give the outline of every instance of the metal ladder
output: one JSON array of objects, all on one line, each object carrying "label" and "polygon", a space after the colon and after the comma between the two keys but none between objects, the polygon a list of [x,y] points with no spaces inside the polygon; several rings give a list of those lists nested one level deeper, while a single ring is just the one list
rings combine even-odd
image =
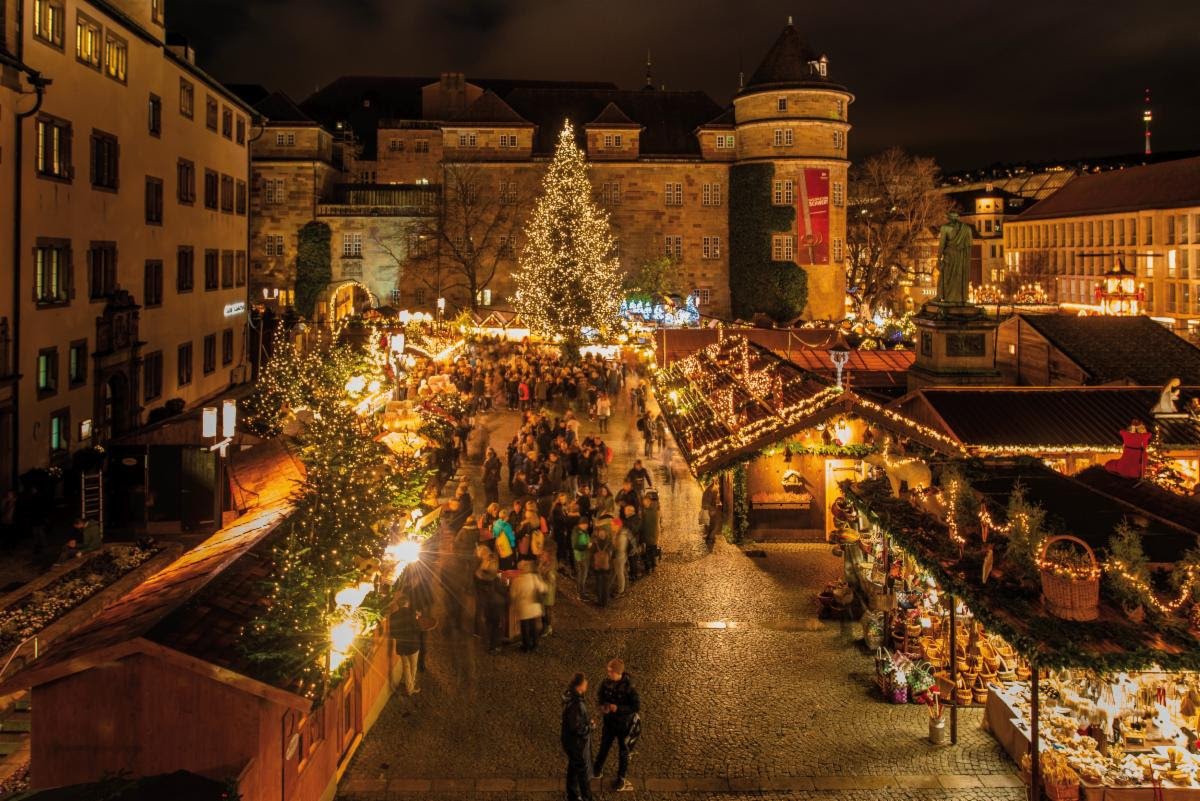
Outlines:
[{"label": "metal ladder", "polygon": [[81,478],[81,516],[86,520],[95,520],[99,526],[103,535],[104,521],[104,508],[103,475],[101,471],[89,473],[82,473]]}]

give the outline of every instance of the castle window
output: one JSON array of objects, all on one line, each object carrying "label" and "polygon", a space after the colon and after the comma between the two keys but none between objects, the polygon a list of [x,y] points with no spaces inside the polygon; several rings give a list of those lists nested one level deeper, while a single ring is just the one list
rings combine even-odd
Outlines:
[{"label": "castle window", "polygon": [[284,245],[284,236],[280,234],[266,234],[265,239],[264,252],[267,257],[281,256],[285,256]]},{"label": "castle window", "polygon": [[774,145],[778,147],[783,146],[791,146],[793,143],[793,131],[790,129],[775,129],[773,139]]},{"label": "castle window", "polygon": [[515,134],[501,134],[499,138],[499,144],[500,148],[513,149],[517,148],[517,138]]},{"label": "castle window", "polygon": [[295,146],[295,132],[280,132],[276,133],[275,142],[276,146],[281,147],[291,147]]},{"label": "castle window", "polygon": [[833,144],[835,149],[838,150],[844,149],[845,145],[845,133],[842,131],[835,131],[833,134]]},{"label": "castle window", "polygon": [[834,263],[843,261],[843,240],[840,238],[833,238],[832,243],[832,254]]},{"label": "castle window", "polygon": [[401,139],[391,139],[389,142],[389,151],[394,152],[403,152],[405,148],[405,142]]},{"label": "castle window", "polygon": [[792,205],[794,202],[794,184],[792,180],[775,180],[773,183],[773,190],[772,199],[773,205]]},{"label": "castle window", "polygon": [[477,136],[475,132],[460,132],[458,135],[458,145],[460,148],[475,147],[477,146]]},{"label": "castle window", "polygon": [[777,261],[792,261],[794,258],[795,246],[795,237],[789,234],[774,234],[772,237],[772,260]]},{"label": "castle window", "polygon": [[733,149],[735,146],[735,138],[733,134],[720,134],[716,136],[716,147],[718,150]]},{"label": "castle window", "polygon": [[781,112],[787,111],[788,107],[788,101],[786,97],[778,97],[777,100],[777,110]]},{"label": "castle window", "polygon": [[696,290],[697,298],[697,305],[702,306],[708,306],[711,302],[711,288],[699,288]]},{"label": "castle window", "polygon": [[622,134],[605,134],[603,138],[603,145],[604,149],[620,149],[622,146]]},{"label": "castle window", "polygon": [[677,182],[667,182],[665,185],[664,199],[665,197],[665,205],[670,206],[682,206],[683,202],[682,184]]},{"label": "castle window", "polygon": [[682,258],[682,236],[678,235],[664,235],[664,255],[668,257],[678,259]]},{"label": "castle window", "polygon": [[621,202],[621,186],[620,182],[606,182],[602,184],[601,200],[606,205],[619,205]]},{"label": "castle window", "polygon": [[517,182],[514,180],[504,180],[502,179],[499,184],[499,200],[501,204],[508,205],[513,205],[517,203]]},{"label": "castle window", "polygon": [[265,179],[264,202],[268,204],[278,204],[284,202],[286,196],[285,179]]},{"label": "castle window", "polygon": [[844,100],[838,99],[836,103],[837,114],[838,118],[845,118],[845,104]]},{"label": "castle window", "polygon": [[839,207],[844,206],[845,201],[844,192],[844,184],[841,182],[833,182],[832,187],[832,202],[835,207]]},{"label": "castle window", "polygon": [[33,31],[35,36],[43,41],[62,50],[63,46],[65,20],[65,11],[63,2],[59,0],[35,0],[34,5]]},{"label": "castle window", "polygon": [[77,14],[76,31],[76,56],[79,61],[94,69],[99,70],[101,66],[102,37],[100,24],[95,22],[81,14]]},{"label": "castle window", "polygon": [[362,232],[346,232],[343,237],[343,242],[342,257],[359,258],[362,256]]},{"label": "castle window", "polygon": [[702,185],[702,205],[707,206],[718,206],[722,205],[722,187],[720,183],[707,183]]},{"label": "castle window", "polygon": [[719,259],[721,256],[721,240],[719,236],[704,236],[702,239],[702,257],[705,259]]}]

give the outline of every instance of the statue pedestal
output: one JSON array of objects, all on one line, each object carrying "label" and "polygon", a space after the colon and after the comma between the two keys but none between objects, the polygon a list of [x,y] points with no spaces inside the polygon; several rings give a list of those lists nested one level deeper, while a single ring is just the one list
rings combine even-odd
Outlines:
[{"label": "statue pedestal", "polygon": [[987,317],[981,308],[973,305],[926,303],[914,319],[916,329],[916,360],[908,375],[908,391],[933,386],[995,386],[1003,383],[1000,371],[996,369],[995,356],[997,321]]}]

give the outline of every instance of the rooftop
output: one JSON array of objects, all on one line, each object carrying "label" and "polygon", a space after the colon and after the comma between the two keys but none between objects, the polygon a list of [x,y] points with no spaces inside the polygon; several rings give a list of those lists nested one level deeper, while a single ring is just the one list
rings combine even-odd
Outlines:
[{"label": "rooftop", "polygon": [[752,456],[775,443],[837,415],[853,413],[936,450],[948,453],[962,452],[953,441],[881,407],[849,390],[844,390],[741,336],[729,335],[662,369],[655,375],[657,397],[669,399],[663,403],[663,414],[691,470],[698,476],[720,470]]},{"label": "rooftop", "polygon": [[1088,384],[1126,383],[1141,386],[1163,386],[1172,378],[1180,378],[1184,385],[1200,386],[1200,349],[1146,316],[1122,317],[1018,314],[1019,318],[1028,323],[1072,361],[1088,374]]},{"label": "rooftop", "polygon": [[801,36],[798,29],[789,21],[746,84],[742,93],[785,88],[810,87],[834,89],[844,91],[844,87],[831,81],[817,69],[816,64],[823,56],[817,54]]},{"label": "rooftop", "polygon": [[1091,174],[1079,174],[1052,195],[1042,200],[1020,215],[1019,221],[1115,213],[1148,209],[1175,208],[1200,206],[1200,157],[1192,157]]},{"label": "rooftop", "polygon": [[[1052,452],[1056,449],[1087,448],[1117,451],[1122,446],[1119,433],[1135,418],[1144,422],[1149,430],[1155,431],[1157,445],[1179,449],[1200,450],[1200,423],[1187,419],[1156,419],[1149,413],[1161,394],[1160,387],[1103,387],[1021,388],[988,387],[984,388],[925,388],[909,394],[897,402],[893,408],[936,427],[968,448],[1009,452],[1029,451]],[[1183,403],[1200,396],[1200,388],[1186,388],[1180,396]]]}]

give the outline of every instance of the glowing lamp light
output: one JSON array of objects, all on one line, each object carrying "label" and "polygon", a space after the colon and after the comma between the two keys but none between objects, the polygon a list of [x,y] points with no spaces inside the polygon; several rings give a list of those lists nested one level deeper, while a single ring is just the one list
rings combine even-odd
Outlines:
[{"label": "glowing lamp light", "polygon": [[357,609],[365,596],[357,587],[348,587],[339,591],[335,596],[335,602],[339,605]]},{"label": "glowing lamp light", "polygon": [[213,438],[217,436],[217,427],[218,411],[216,407],[204,407],[202,411],[202,436],[206,438]]},{"label": "glowing lamp light", "polygon": [[372,380],[368,385],[367,389],[370,393],[374,394],[380,392],[381,384],[379,380]]},{"label": "glowing lamp light", "polygon": [[678,391],[673,389],[668,394],[670,400],[673,405],[678,405],[679,395]]},{"label": "glowing lamp light", "polygon": [[406,325],[413,320],[413,315],[407,310],[403,310],[398,313],[398,319],[401,324]]},{"label": "glowing lamp light", "polygon": [[361,376],[352,376],[347,382],[345,386],[346,391],[352,395],[356,395],[362,393],[367,386],[367,382],[365,378]]},{"label": "glowing lamp light", "polygon": [[404,333],[400,333],[398,334],[393,334],[390,338],[390,349],[395,354],[402,354],[405,348],[406,340]]},{"label": "glowing lamp light", "polygon": [[407,539],[395,544],[389,545],[386,549],[387,555],[395,561],[400,563],[409,564],[415,562],[419,559],[421,547],[419,542],[415,540]]},{"label": "glowing lamp light", "polygon": [[347,619],[331,627],[330,632],[330,639],[334,652],[344,653],[349,650],[360,632],[360,626],[355,619]]},{"label": "glowing lamp light", "polygon": [[236,399],[224,399],[222,406],[222,436],[228,438],[234,436],[236,428],[237,404]]}]

